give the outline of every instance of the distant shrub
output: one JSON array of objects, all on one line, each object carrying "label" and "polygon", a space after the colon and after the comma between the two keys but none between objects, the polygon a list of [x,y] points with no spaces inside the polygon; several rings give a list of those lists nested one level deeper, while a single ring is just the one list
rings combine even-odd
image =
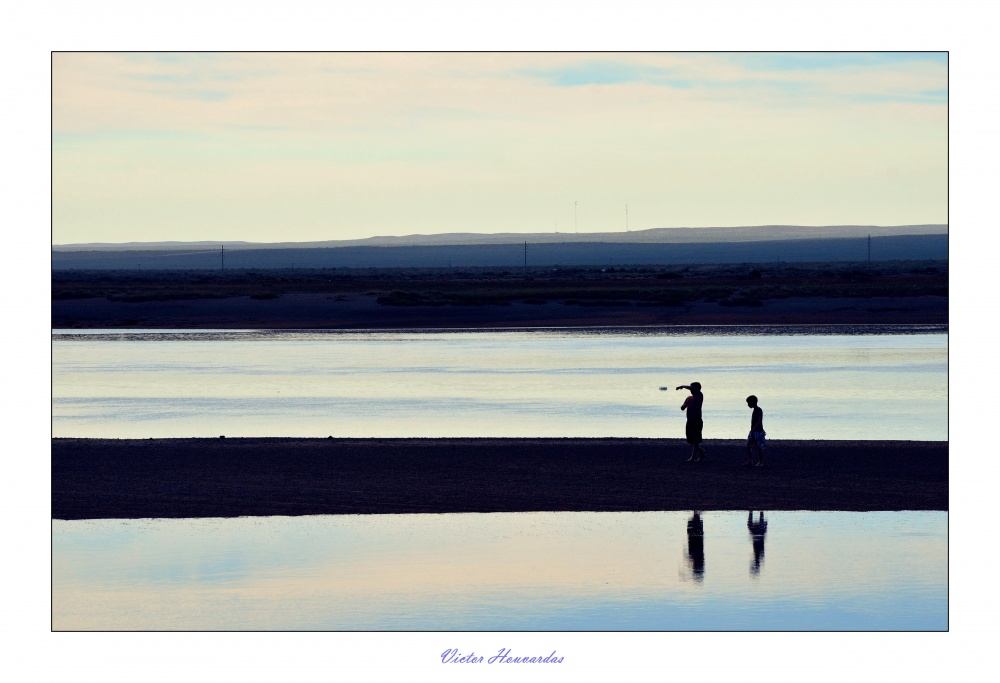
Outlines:
[{"label": "distant shrub", "polygon": [[567,299],[562,302],[566,305],[573,305],[589,307],[606,306],[621,307],[632,306],[633,302],[627,300],[615,299]]},{"label": "distant shrub", "polygon": [[74,290],[68,291],[60,291],[54,292],[52,298],[55,300],[73,300],[80,299],[95,298],[100,295],[96,294],[97,293]]},{"label": "distant shrub", "polygon": [[675,297],[663,297],[653,300],[644,300],[636,304],[641,307],[659,307],[663,306],[674,307],[680,306],[684,303],[682,299]]},{"label": "distant shrub", "polygon": [[726,298],[719,301],[719,305],[730,307],[740,306],[753,307],[762,307],[763,303],[761,300],[750,296],[739,295]]},{"label": "distant shrub", "polygon": [[837,272],[837,277],[852,283],[861,282],[866,282],[872,280],[872,275],[864,271],[856,269],[841,271]]},{"label": "distant shrub", "polygon": [[665,306],[675,307],[683,305],[684,300],[678,297],[662,297],[657,301],[658,305]]},{"label": "distant shrub", "polygon": [[389,294],[380,296],[376,298],[377,303],[382,305],[405,306],[411,306],[424,305],[423,297],[419,293],[399,290],[394,290]]},{"label": "distant shrub", "polygon": [[500,305],[507,306],[511,305],[511,301],[498,298],[494,296],[480,295],[453,295],[451,299],[448,303],[459,306],[472,306],[495,305]]},{"label": "distant shrub", "polygon": [[451,303],[462,303],[455,301],[448,301],[439,291],[420,292],[395,290],[388,294],[377,297],[376,302],[382,305],[401,306],[441,306]]}]

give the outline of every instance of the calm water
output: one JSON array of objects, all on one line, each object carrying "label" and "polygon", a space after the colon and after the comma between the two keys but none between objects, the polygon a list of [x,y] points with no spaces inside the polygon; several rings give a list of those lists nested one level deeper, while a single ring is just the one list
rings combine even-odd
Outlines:
[{"label": "calm water", "polygon": [[765,527],[749,532],[746,512],[706,512],[701,514],[702,537],[687,535],[691,512],[468,514],[279,517],[222,519],[53,521],[53,627],[57,629],[158,629],[520,630],[947,630],[947,512],[764,512]]},{"label": "calm water", "polygon": [[[549,513],[278,517],[223,519],[53,521],[53,626],[57,629],[608,630],[937,630],[947,629],[947,512],[832,513],[775,511],[752,535],[744,512],[707,512],[700,516],[703,535],[688,534],[691,512],[599,513]],[[707,438],[741,438],[748,429],[747,393],[759,395],[770,439],[947,439],[947,333],[936,327],[878,328],[801,327],[427,332],[175,331],[57,331],[53,333],[53,436],[71,437],[314,436],[682,436],[681,393],[656,389],[699,380],[705,386]]]},{"label": "calm water", "polygon": [[700,381],[705,387],[705,438],[742,438],[748,433],[749,413],[743,398],[756,393],[765,412],[765,425],[770,439],[947,439],[947,335],[944,327],[901,328],[808,326],[795,328],[725,328],[423,332],[212,331],[54,331],[53,336],[53,435],[57,437],[139,437],[289,436],[318,437],[560,436],[683,437],[683,415],[678,408],[686,392],[659,392],[656,387]]}]

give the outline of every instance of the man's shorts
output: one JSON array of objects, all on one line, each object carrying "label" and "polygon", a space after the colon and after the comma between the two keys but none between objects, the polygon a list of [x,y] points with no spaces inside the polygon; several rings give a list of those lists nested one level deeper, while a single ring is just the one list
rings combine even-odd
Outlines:
[{"label": "man's shorts", "polygon": [[702,436],[703,420],[688,420],[686,423],[686,438],[688,443],[693,445],[702,443]]},{"label": "man's shorts", "polygon": [[752,431],[748,433],[747,444],[746,444],[748,448],[755,446],[761,450],[759,451],[764,451],[766,444],[766,432],[762,431]]}]

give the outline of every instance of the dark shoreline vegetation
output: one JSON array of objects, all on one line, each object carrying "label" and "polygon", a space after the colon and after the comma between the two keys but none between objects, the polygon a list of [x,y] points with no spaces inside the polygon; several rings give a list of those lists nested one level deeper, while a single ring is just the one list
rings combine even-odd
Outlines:
[{"label": "dark shoreline vegetation", "polygon": [[687,464],[688,446],[680,439],[573,438],[308,439],[276,438],[157,439],[52,439],[52,518],[59,519],[219,517],[282,515],[553,511],[755,510],[948,510],[948,442],[900,441],[772,441],[764,468],[743,467],[743,440],[708,440],[706,460]]},{"label": "dark shoreline vegetation", "polygon": [[737,323],[856,322],[947,323],[948,261],[907,261],[596,267],[315,269],[237,270],[57,270],[52,273],[53,327],[332,327],[402,327],[413,324],[445,327],[541,324],[632,324]]},{"label": "dark shoreline vegetation", "polygon": [[799,297],[948,296],[948,266],[946,261],[898,261],[868,263],[762,264],[683,266],[478,268],[296,269],[207,271],[201,270],[110,270],[106,271],[68,270],[52,272],[52,300],[99,298],[127,302],[166,301],[247,296],[258,299],[271,299],[294,293],[371,293],[384,305],[508,305],[519,300],[526,303],[560,300],[566,303],[611,302],[673,306],[700,300],[732,305],[758,305],[765,299]]}]

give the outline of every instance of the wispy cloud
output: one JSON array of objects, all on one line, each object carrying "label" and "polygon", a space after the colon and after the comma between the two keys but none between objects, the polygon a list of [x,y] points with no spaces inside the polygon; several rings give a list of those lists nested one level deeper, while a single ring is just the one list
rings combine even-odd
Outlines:
[{"label": "wispy cloud", "polygon": [[234,86],[247,82],[262,74],[248,71],[240,59],[226,59],[224,55],[209,53],[129,53],[122,56],[124,66],[117,75],[123,89],[139,91],[159,96],[181,100],[207,102],[220,102],[234,96]]},{"label": "wispy cloud", "polygon": [[734,63],[752,71],[804,71],[837,69],[857,67],[880,67],[897,64],[929,63],[943,66],[947,66],[947,52],[802,52],[800,53],[770,53],[728,54],[727,58]]},{"label": "wispy cloud", "polygon": [[947,89],[927,87],[945,81],[947,65],[947,53],[813,53],[693,54],[685,53],[622,55],[617,59],[570,61],[548,68],[522,68],[515,73],[518,77],[541,82],[555,88],[574,88],[591,85],[610,85],[617,86],[650,85],[688,92],[691,97],[713,101],[754,102],[762,106],[787,106],[797,108],[813,106],[890,103],[947,104]]},{"label": "wispy cloud", "polygon": [[914,104],[943,105],[947,104],[947,90],[931,90],[929,91],[906,92],[866,93],[853,95],[852,99],[857,102],[868,103],[903,103]]},{"label": "wispy cloud", "polygon": [[681,88],[689,87],[689,82],[683,79],[678,79],[674,70],[632,63],[607,61],[575,64],[552,69],[525,69],[518,71],[519,75],[545,80],[551,84],[562,87],[572,87],[590,85],[605,85],[631,83],[647,83]]},{"label": "wispy cloud", "polygon": [[189,131],[168,130],[160,129],[115,129],[111,130],[65,131],[52,131],[52,144],[57,150],[68,149],[74,146],[87,145],[101,146],[126,142],[137,143],[155,142],[174,143],[195,139],[198,135]]}]

